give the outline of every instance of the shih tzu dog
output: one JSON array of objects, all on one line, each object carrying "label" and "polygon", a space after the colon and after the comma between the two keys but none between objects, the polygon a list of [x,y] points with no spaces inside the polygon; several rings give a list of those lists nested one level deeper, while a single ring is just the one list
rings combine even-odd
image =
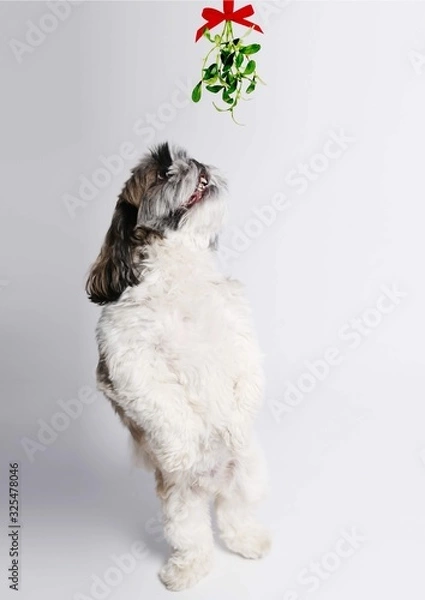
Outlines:
[{"label": "shih tzu dog", "polygon": [[162,581],[171,591],[189,588],[209,572],[212,563],[213,537],[209,506],[213,498],[221,539],[230,550],[252,559],[261,557],[270,549],[269,533],[255,520],[254,509],[267,488],[264,459],[252,432],[253,421],[262,401],[263,377],[260,352],[252,329],[250,311],[240,283],[221,274],[216,266],[214,251],[226,211],[222,195],[227,185],[215,169],[192,158],[182,149],[163,143],[143,158],[122,190],[100,253],[90,271],[86,287],[90,300],[103,306],[97,329],[99,360],[97,370],[98,385],[130,432],[137,456],[155,472],[157,493],[162,503],[165,536],[172,549],[171,557],[159,573]]}]

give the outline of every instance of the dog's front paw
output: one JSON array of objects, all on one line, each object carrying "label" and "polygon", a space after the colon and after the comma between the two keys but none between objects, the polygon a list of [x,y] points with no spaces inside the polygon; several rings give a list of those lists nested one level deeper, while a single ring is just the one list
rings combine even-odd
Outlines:
[{"label": "dog's front paw", "polygon": [[159,578],[168,589],[174,591],[180,591],[191,587],[208,574],[211,569],[212,563],[212,558],[210,554],[200,556],[195,554],[191,556],[186,553],[176,551],[162,568],[159,573]]},{"label": "dog's front paw", "polygon": [[232,551],[249,559],[257,559],[263,557],[270,551],[271,545],[271,539],[270,535],[265,528],[258,524],[252,524],[234,532],[230,535],[223,536],[223,540],[228,548]]}]

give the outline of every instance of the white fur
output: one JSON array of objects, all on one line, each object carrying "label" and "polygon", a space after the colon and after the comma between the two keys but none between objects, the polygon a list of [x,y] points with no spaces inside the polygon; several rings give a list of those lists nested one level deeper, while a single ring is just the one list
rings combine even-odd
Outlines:
[{"label": "white fur", "polygon": [[178,590],[191,586],[207,573],[211,567],[213,543],[209,512],[209,498],[214,497],[218,524],[223,540],[230,549],[248,558],[257,558],[266,553],[270,545],[268,534],[254,519],[253,510],[265,491],[266,481],[263,457],[253,437],[252,423],[262,401],[263,377],[260,352],[253,334],[250,312],[241,284],[224,276],[218,271],[209,244],[220,228],[224,213],[224,204],[218,199],[193,208],[183,228],[148,246],[142,284],[126,289],[119,300],[104,307],[97,329],[99,349],[106,358],[117,401],[127,415],[145,431],[144,459],[160,473],[166,490],[161,496],[163,506],[165,535],[172,549],[172,556],[159,574],[167,588]]}]

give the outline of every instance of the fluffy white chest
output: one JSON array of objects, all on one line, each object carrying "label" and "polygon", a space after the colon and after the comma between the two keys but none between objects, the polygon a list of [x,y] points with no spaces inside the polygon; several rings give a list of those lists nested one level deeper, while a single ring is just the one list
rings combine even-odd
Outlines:
[{"label": "fluffy white chest", "polygon": [[156,376],[159,380],[177,383],[184,387],[189,402],[201,412],[208,413],[209,420],[224,419],[233,407],[233,399],[235,386],[246,370],[259,361],[257,345],[252,333],[249,308],[243,296],[242,287],[238,282],[226,278],[217,271],[211,253],[206,250],[158,245],[149,256],[143,281],[139,286],[126,290],[118,302],[105,308],[99,324],[98,335],[102,348],[114,363],[121,364],[129,357],[139,361],[140,384],[143,388],[143,371],[149,363],[149,370],[155,369]]}]

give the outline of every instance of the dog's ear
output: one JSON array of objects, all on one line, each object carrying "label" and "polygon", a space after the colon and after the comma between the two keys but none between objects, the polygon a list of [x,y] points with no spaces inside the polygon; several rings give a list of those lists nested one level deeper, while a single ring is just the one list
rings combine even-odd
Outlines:
[{"label": "dog's ear", "polygon": [[86,284],[86,292],[92,302],[103,305],[117,300],[127,287],[137,285],[140,281],[140,264],[144,246],[151,242],[152,238],[161,234],[138,223],[139,209],[146,191],[157,181],[158,173],[158,165],[151,160],[144,160],[132,170],[132,174],[125,184],[117,202],[111,223],[99,255],[91,269]]},{"label": "dog's ear", "polygon": [[115,208],[111,224],[107,233],[99,255],[91,269],[86,284],[86,291],[90,300],[95,303],[102,305],[117,300],[125,289],[138,283],[138,279],[134,263],[134,249],[135,243],[134,232],[137,220],[138,209],[135,205],[128,202],[121,196]]}]

